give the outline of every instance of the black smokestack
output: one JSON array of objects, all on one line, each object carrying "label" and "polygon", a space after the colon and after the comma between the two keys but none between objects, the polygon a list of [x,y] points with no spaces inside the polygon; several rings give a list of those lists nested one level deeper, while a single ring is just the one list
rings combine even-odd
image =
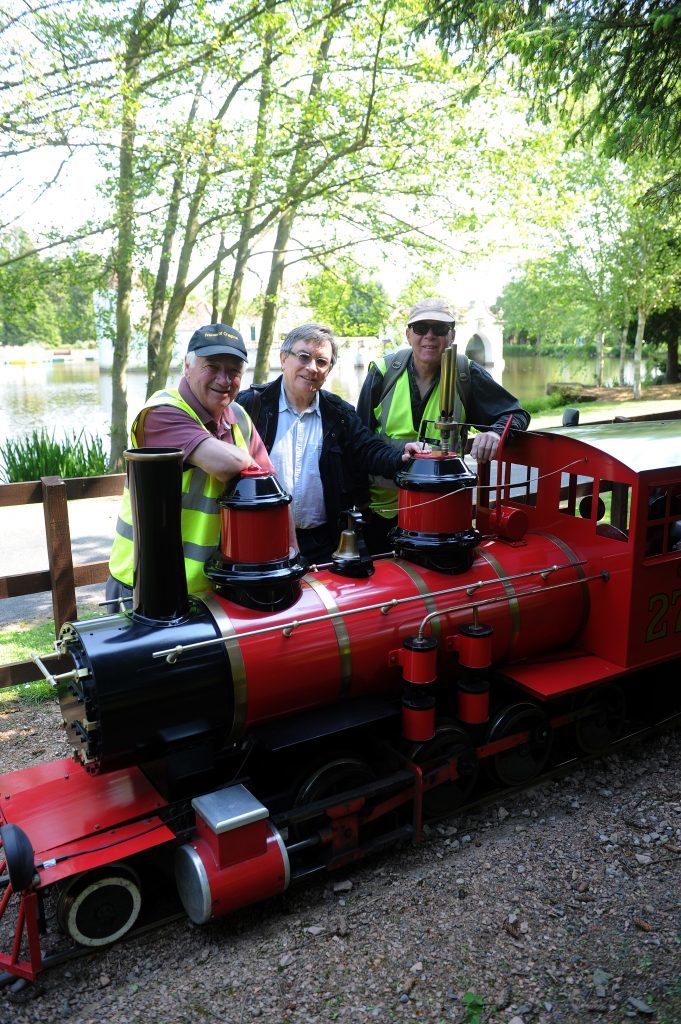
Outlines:
[{"label": "black smokestack", "polygon": [[189,608],[181,529],[181,489],[183,454],[180,449],[158,447],[127,450],[124,454],[126,460],[133,524],[134,553],[133,590],[133,615],[155,621],[174,621],[186,616]]}]

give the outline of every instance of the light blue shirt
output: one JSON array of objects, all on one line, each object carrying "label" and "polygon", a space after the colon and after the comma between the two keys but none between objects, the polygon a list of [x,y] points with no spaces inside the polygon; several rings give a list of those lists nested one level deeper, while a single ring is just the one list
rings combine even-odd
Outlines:
[{"label": "light blue shirt", "polygon": [[319,467],[323,435],[318,392],[313,402],[304,412],[298,413],[289,403],[282,381],[278,412],[277,431],[270,455],[280,483],[293,497],[293,515],[295,527],[299,529],[309,529],[326,523],[326,513]]}]

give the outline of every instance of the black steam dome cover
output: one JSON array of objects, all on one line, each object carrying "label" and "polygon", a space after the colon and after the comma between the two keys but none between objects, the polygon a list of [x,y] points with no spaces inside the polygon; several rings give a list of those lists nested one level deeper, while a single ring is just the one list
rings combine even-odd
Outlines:
[{"label": "black steam dome cover", "polygon": [[222,508],[233,510],[255,510],[259,508],[268,508],[290,504],[292,497],[281,486],[276,478],[269,472],[258,467],[249,467],[228,483],[222,495],[218,500],[218,505]]},{"label": "black steam dome cover", "polygon": [[399,471],[395,478],[397,485],[408,490],[420,490],[450,492],[475,486],[476,476],[470,471],[461,457],[455,454],[438,457],[428,454],[419,454],[404,469]]}]

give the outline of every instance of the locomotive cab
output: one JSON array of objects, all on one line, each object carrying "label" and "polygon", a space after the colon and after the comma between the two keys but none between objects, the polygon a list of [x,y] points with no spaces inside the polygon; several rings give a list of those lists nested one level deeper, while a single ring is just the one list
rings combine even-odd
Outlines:
[{"label": "locomotive cab", "polygon": [[600,659],[601,664],[583,662],[584,682],[595,675],[606,678],[678,655],[680,626],[674,616],[681,560],[681,488],[678,482],[681,463],[677,422],[646,424],[600,424],[569,429],[558,428],[518,437],[505,465],[489,481],[490,500],[485,501],[483,489],[478,521],[493,531],[499,504],[524,512],[530,531],[555,535],[566,548],[585,557],[590,566],[607,572],[613,584],[601,600],[592,599],[576,644],[588,658]]}]

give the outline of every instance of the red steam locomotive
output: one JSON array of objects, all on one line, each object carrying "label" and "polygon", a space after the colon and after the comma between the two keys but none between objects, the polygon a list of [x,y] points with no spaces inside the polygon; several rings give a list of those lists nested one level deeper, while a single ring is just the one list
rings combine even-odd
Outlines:
[{"label": "red steam locomotive", "polygon": [[678,670],[681,653],[681,439],[678,421],[587,426],[504,437],[493,471],[475,477],[446,441],[441,449],[415,458],[398,477],[400,504],[393,552],[375,559],[368,557],[352,512],[331,566],[308,568],[290,543],[288,497],[266,473],[246,472],[221,498],[222,548],[206,567],[215,592],[187,597],[180,530],[181,452],[151,449],[127,452],[136,541],[136,582],[132,609],[63,627],[58,645],[72,667],[54,679],[74,756],[0,776],[0,875],[0,968],[6,979],[30,979],[63,955],[57,942],[100,947],[181,907],[199,924],[282,892],[289,885],[405,841],[418,842],[423,822],[452,813],[485,787],[522,786],[575,751],[598,754],[629,727],[678,713]]}]

